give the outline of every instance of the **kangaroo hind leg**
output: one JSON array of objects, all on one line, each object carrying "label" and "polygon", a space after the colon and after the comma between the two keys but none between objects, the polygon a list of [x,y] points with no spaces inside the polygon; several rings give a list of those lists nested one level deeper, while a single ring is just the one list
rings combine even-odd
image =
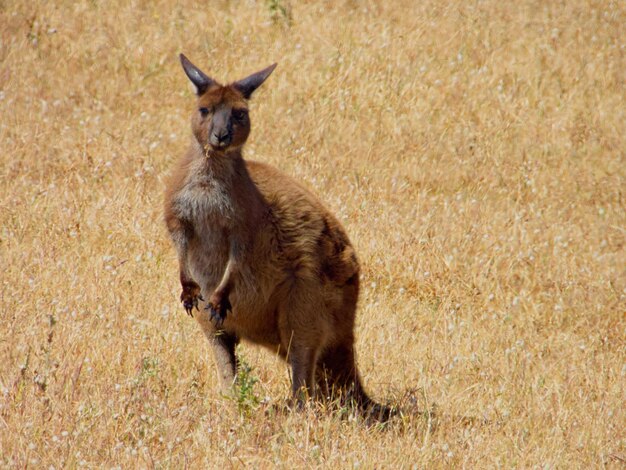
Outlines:
[{"label": "kangaroo hind leg", "polygon": [[315,393],[315,374],[317,358],[319,353],[319,345],[310,345],[304,344],[298,341],[294,341],[291,345],[288,357],[288,360],[292,370],[292,398],[301,406],[306,400],[314,397]]},{"label": "kangaroo hind leg", "polygon": [[357,369],[352,345],[343,343],[329,348],[323,352],[318,361],[317,383],[320,389],[324,393],[324,397],[332,400],[337,399],[343,400],[352,398],[356,401],[359,407],[366,408],[370,405],[371,400],[363,389]]},{"label": "kangaroo hind leg", "polygon": [[309,286],[295,283],[285,297],[285,301],[279,309],[279,329],[281,340],[281,347],[285,352],[286,359],[291,367],[292,375],[292,398],[301,406],[306,399],[313,398],[315,394],[315,380],[316,368],[320,352],[323,348],[327,334],[322,319],[324,318],[322,314],[323,302],[318,300],[318,295]]}]

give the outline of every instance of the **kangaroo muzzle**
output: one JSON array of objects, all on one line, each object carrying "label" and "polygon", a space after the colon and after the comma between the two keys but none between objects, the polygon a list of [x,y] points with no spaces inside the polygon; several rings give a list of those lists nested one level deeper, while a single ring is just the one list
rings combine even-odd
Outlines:
[{"label": "kangaroo muzzle", "polygon": [[232,124],[230,116],[230,110],[222,109],[214,115],[209,137],[209,142],[211,146],[217,149],[223,149],[231,145],[233,132],[232,131]]}]

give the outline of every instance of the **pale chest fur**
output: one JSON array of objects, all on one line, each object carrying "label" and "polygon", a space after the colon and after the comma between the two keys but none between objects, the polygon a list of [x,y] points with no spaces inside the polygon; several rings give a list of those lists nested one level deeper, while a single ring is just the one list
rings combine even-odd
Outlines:
[{"label": "pale chest fur", "polygon": [[222,226],[226,225],[233,219],[234,211],[234,205],[229,189],[225,183],[214,178],[209,175],[190,175],[187,180],[174,199],[173,209],[177,216],[190,224],[195,228],[201,229],[208,223],[212,226],[218,225]]}]

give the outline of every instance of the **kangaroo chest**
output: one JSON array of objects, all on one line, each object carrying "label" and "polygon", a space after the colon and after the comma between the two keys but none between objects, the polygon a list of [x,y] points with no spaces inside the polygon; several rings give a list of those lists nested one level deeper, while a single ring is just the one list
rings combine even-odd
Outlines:
[{"label": "kangaroo chest", "polygon": [[189,265],[194,276],[206,284],[213,284],[218,281],[227,263],[229,250],[229,241],[234,214],[234,210],[232,198],[223,184],[216,180],[207,177],[191,179],[180,191],[174,201],[174,206],[177,216],[191,226],[187,239]]},{"label": "kangaroo chest", "polygon": [[212,226],[218,225],[223,226],[227,225],[232,219],[234,214],[233,199],[226,185],[218,180],[208,177],[196,177],[191,179],[185,184],[175,199],[175,208],[177,216],[189,223],[195,228],[199,228],[208,223]]}]

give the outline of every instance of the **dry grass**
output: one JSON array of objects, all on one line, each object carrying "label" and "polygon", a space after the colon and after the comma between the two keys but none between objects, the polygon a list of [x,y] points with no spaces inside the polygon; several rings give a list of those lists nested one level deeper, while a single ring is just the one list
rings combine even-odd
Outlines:
[{"label": "dry grass", "polygon": [[[105,467],[353,467],[556,467],[623,466],[626,458],[626,202],[626,6],[618,1],[521,2],[358,1],[108,2],[0,2],[0,270],[0,467]],[[375,397],[403,404],[406,414],[384,429],[322,410],[293,413],[278,411],[288,398],[288,368],[269,353],[244,344],[240,351],[252,367],[240,406],[218,395],[212,357],[199,329],[178,304],[177,263],[161,219],[162,180],[187,144],[193,95],[176,58],[181,50],[218,79],[236,79],[278,60],[280,67],[257,94],[252,106],[253,132],[245,155],[276,165],[313,188],[344,223],[364,265],[357,348],[366,386]]]}]

